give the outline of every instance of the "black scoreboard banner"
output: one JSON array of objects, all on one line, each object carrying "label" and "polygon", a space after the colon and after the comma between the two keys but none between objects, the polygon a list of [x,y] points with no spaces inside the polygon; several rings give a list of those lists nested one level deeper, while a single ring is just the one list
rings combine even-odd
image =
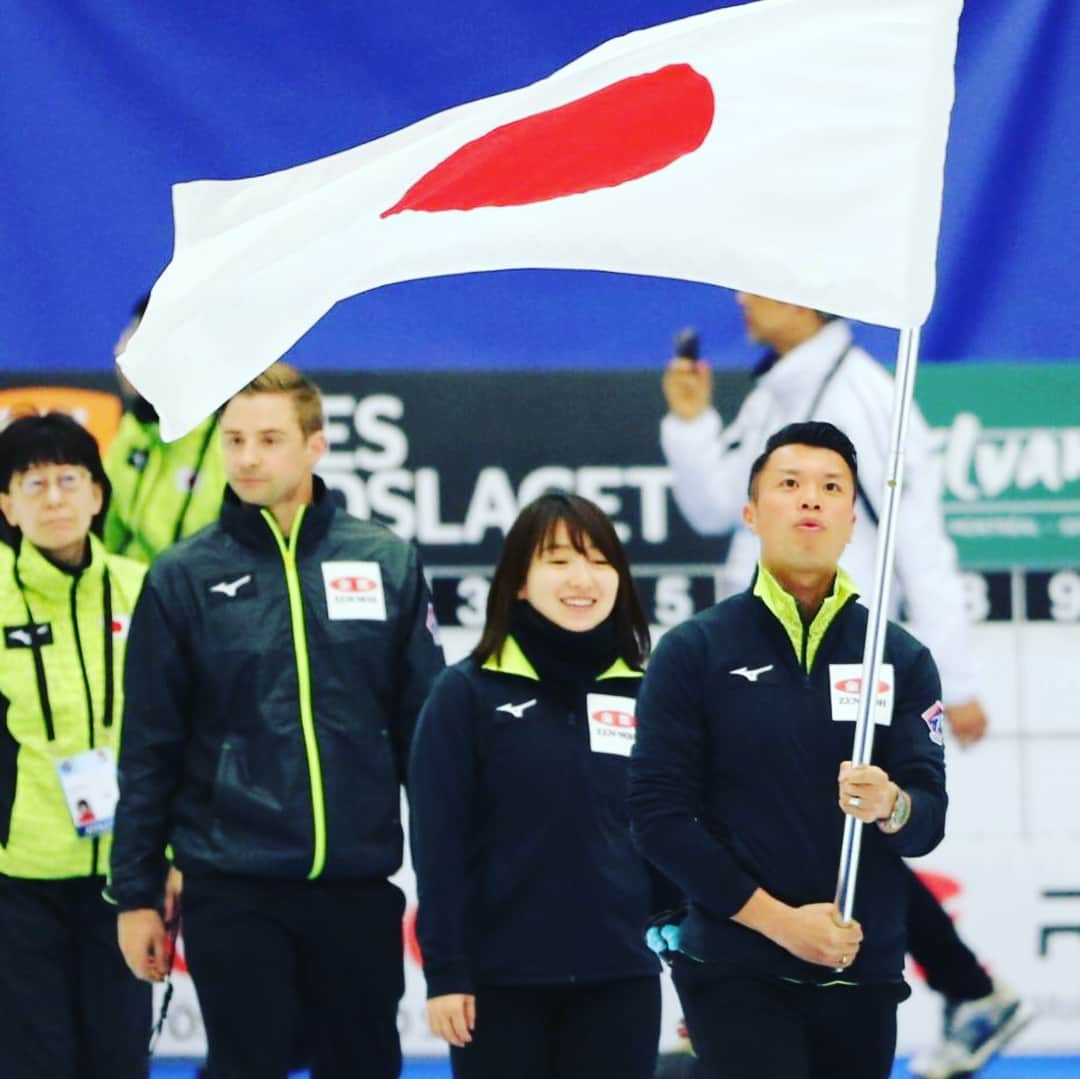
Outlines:
[{"label": "black scoreboard banner", "polygon": [[[430,372],[314,372],[324,396],[329,451],[318,469],[354,515],[381,520],[420,548],[433,585],[437,616],[444,626],[481,626],[490,573],[504,536],[522,506],[545,490],[562,487],[593,499],[609,514],[626,546],[647,614],[656,626],[674,625],[717,600],[715,570],[726,554],[726,538],[698,536],[684,521],[671,494],[670,476],[660,453],[658,427],[665,409],[658,371]],[[972,548],[959,543],[972,621],[1080,621],[1080,543],[1045,549],[1067,552],[1042,563],[1010,558],[1015,545],[997,540],[988,548],[1001,563],[965,560]],[[56,407],[63,387],[117,392],[108,374],[52,376],[45,387],[30,374],[0,373],[0,419],[39,400],[42,407]],[[946,510],[982,475],[977,467],[986,454],[974,454],[970,471],[959,469],[939,391],[920,389],[937,408],[950,486]],[[1028,468],[1023,477],[1028,498],[1054,495],[1050,507],[1067,516],[1074,470],[1067,454],[1057,472]],[[1051,434],[1067,449],[1074,440],[1071,428],[1056,428],[1048,434],[1024,427],[1023,439],[995,427],[991,436],[1021,454],[1043,447],[1041,460],[1050,461]],[[720,412],[730,418],[749,387],[746,375],[717,371],[714,392]],[[951,391],[950,373],[926,369],[927,380]],[[995,516],[1008,513],[1017,493],[998,481],[996,491],[1009,500]],[[965,411],[956,419],[966,431],[972,424]],[[1033,483],[1040,476],[1049,484],[1044,492]],[[87,409],[75,393],[72,408]],[[996,492],[982,491],[984,503]]]},{"label": "black scoreboard banner", "polygon": [[[1077,569],[1046,571],[1017,569],[1002,571],[965,571],[963,575],[969,620],[973,623],[1032,622],[1080,623],[1080,562]],[[677,624],[720,599],[713,565],[634,566],[634,579],[644,610],[652,624],[666,628]],[[441,625],[481,629],[492,567],[428,565],[437,617]]]}]

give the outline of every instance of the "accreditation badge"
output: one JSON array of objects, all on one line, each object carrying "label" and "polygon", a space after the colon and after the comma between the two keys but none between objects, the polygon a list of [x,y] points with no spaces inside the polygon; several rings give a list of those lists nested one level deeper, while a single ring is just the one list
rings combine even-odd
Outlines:
[{"label": "accreditation badge", "polygon": [[[832,721],[848,721],[853,722],[857,720],[861,681],[862,664],[829,664]],[[894,698],[894,669],[892,664],[885,663],[880,667],[878,691],[874,704],[873,715],[875,724],[889,726],[892,722]]]},{"label": "accreditation badge", "polygon": [[92,837],[111,832],[118,796],[115,755],[110,747],[101,747],[56,760],[56,767],[61,786],[77,834],[81,837]]},{"label": "accreditation badge", "polygon": [[591,752],[613,754],[629,758],[636,740],[636,702],[633,698],[613,695],[590,693],[587,697],[587,709]]}]

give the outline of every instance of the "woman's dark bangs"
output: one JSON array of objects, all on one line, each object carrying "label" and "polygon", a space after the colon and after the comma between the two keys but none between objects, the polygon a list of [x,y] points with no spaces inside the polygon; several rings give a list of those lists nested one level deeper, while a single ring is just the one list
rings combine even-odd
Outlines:
[{"label": "woman's dark bangs", "polygon": [[616,562],[616,552],[612,544],[612,532],[606,518],[597,511],[591,513],[592,507],[578,498],[567,498],[550,507],[550,514],[544,523],[536,550],[542,552],[554,546],[555,533],[560,522],[565,525],[571,546],[580,554],[587,555],[589,545],[595,547],[611,562]]}]

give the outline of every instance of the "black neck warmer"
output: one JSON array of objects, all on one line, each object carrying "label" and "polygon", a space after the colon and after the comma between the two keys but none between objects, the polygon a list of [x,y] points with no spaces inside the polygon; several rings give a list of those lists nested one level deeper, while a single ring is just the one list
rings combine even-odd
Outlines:
[{"label": "black neck warmer", "polygon": [[510,618],[510,632],[537,672],[542,682],[561,696],[575,696],[593,684],[598,676],[618,659],[619,649],[614,613],[593,629],[581,632],[563,629],[539,613],[524,600],[516,602]]}]

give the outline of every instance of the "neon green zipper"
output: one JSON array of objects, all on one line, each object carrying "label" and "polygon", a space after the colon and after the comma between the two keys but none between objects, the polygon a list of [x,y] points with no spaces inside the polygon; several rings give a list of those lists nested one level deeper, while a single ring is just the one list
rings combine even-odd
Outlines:
[{"label": "neon green zipper", "polygon": [[297,672],[300,719],[303,732],[310,781],[314,832],[314,850],[312,866],[307,879],[319,878],[325,867],[326,853],[326,812],[322,773],[313,713],[311,689],[310,666],[303,612],[302,593],[296,562],[297,541],[306,506],[300,506],[294,519],[287,543],[272,513],[264,508],[261,512],[273,534],[283,560],[290,607],[290,618]]}]

